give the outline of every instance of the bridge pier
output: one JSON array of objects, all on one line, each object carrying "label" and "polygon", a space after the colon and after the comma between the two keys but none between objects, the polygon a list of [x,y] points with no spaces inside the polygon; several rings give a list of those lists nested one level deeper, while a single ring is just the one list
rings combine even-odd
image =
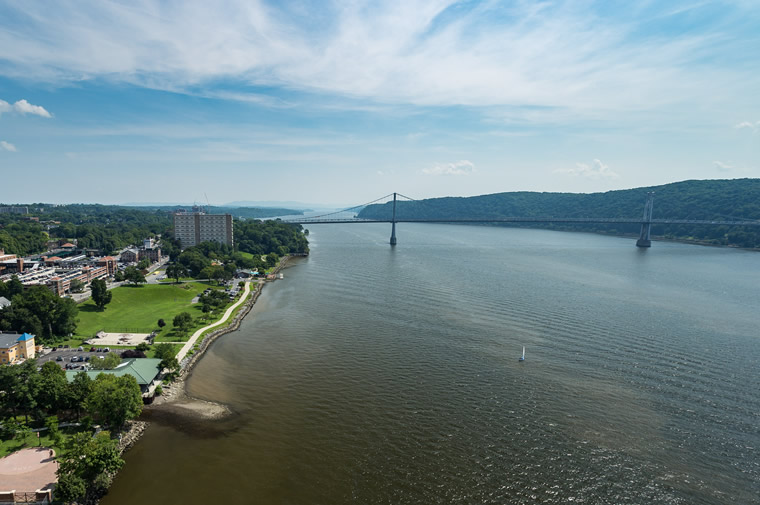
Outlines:
[{"label": "bridge pier", "polygon": [[396,232],[396,194],[394,191],[393,198],[393,203],[392,226],[392,231],[390,239],[390,245],[394,247],[397,243]]},{"label": "bridge pier", "polygon": [[649,192],[647,195],[647,200],[645,204],[643,219],[641,226],[640,236],[636,243],[636,247],[651,247],[650,233],[651,231],[651,224],[653,205],[653,198],[654,192]]}]

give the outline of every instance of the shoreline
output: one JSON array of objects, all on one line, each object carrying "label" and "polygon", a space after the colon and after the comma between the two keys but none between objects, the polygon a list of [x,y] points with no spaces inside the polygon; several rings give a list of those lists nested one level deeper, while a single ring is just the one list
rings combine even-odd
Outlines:
[{"label": "shoreline", "polygon": [[[256,283],[256,288],[252,290],[248,300],[244,303],[233,319],[226,324],[205,335],[201,338],[196,351],[190,356],[183,359],[176,379],[169,384],[162,385],[163,394],[155,397],[153,402],[146,406],[146,410],[163,410],[204,420],[222,419],[232,414],[232,410],[226,405],[193,397],[186,391],[186,381],[190,377],[195,366],[213,342],[224,335],[236,331],[255,304],[269,280],[262,280]],[[120,455],[124,453],[139,440],[151,422],[134,420],[130,422],[130,427],[121,434],[119,446]],[[281,259],[273,273],[278,274],[289,262],[293,256],[287,255]]]}]

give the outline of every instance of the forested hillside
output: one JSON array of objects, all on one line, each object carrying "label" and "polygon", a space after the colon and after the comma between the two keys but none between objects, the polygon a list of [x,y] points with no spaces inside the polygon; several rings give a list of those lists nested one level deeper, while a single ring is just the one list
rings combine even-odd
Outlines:
[{"label": "forested hillside", "polygon": [[[452,219],[461,218],[484,219],[506,217],[582,217],[637,218],[642,216],[647,192],[655,191],[653,218],[709,220],[743,219],[760,220],[760,179],[739,179],[735,180],[693,180],[657,186],[588,194],[523,192],[503,193],[471,197],[450,197],[407,202],[397,201],[397,217],[401,219]],[[652,227],[652,237],[696,241],[713,244],[753,248],[760,248],[760,229],[753,227],[698,226],[687,225],[658,225]],[[639,233],[639,225],[604,225],[532,224],[529,226],[554,229],[588,231],[625,235]],[[361,218],[390,218],[392,203],[365,207],[360,213]]]}]

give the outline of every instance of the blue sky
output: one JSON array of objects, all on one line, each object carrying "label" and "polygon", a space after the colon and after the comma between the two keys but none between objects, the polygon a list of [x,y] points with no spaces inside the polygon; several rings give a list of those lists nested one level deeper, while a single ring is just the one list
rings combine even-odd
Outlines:
[{"label": "blue sky", "polygon": [[689,179],[760,177],[760,1],[716,1],[417,1],[271,2],[248,0],[222,2],[67,0],[53,2],[0,0],[0,202],[203,202],[206,194],[213,205],[242,200],[293,200],[339,205],[358,204],[394,191],[413,197],[466,196],[507,191],[594,192],[660,184]]}]

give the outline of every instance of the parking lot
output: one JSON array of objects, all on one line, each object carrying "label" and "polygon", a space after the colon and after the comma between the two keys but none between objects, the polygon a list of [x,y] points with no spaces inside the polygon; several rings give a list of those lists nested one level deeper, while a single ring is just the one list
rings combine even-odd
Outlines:
[{"label": "parking lot", "polygon": [[[95,356],[105,356],[109,351],[103,350],[108,348],[97,348],[101,352],[90,352],[91,346],[83,346],[81,351],[77,350],[80,348],[59,348],[56,350],[37,357],[37,361],[39,366],[48,361],[53,361],[66,370],[68,364],[68,369],[79,369],[87,363],[87,358],[91,359],[100,359]],[[124,349],[111,348],[111,351],[119,353]],[[74,356],[84,361],[70,361]]]}]

